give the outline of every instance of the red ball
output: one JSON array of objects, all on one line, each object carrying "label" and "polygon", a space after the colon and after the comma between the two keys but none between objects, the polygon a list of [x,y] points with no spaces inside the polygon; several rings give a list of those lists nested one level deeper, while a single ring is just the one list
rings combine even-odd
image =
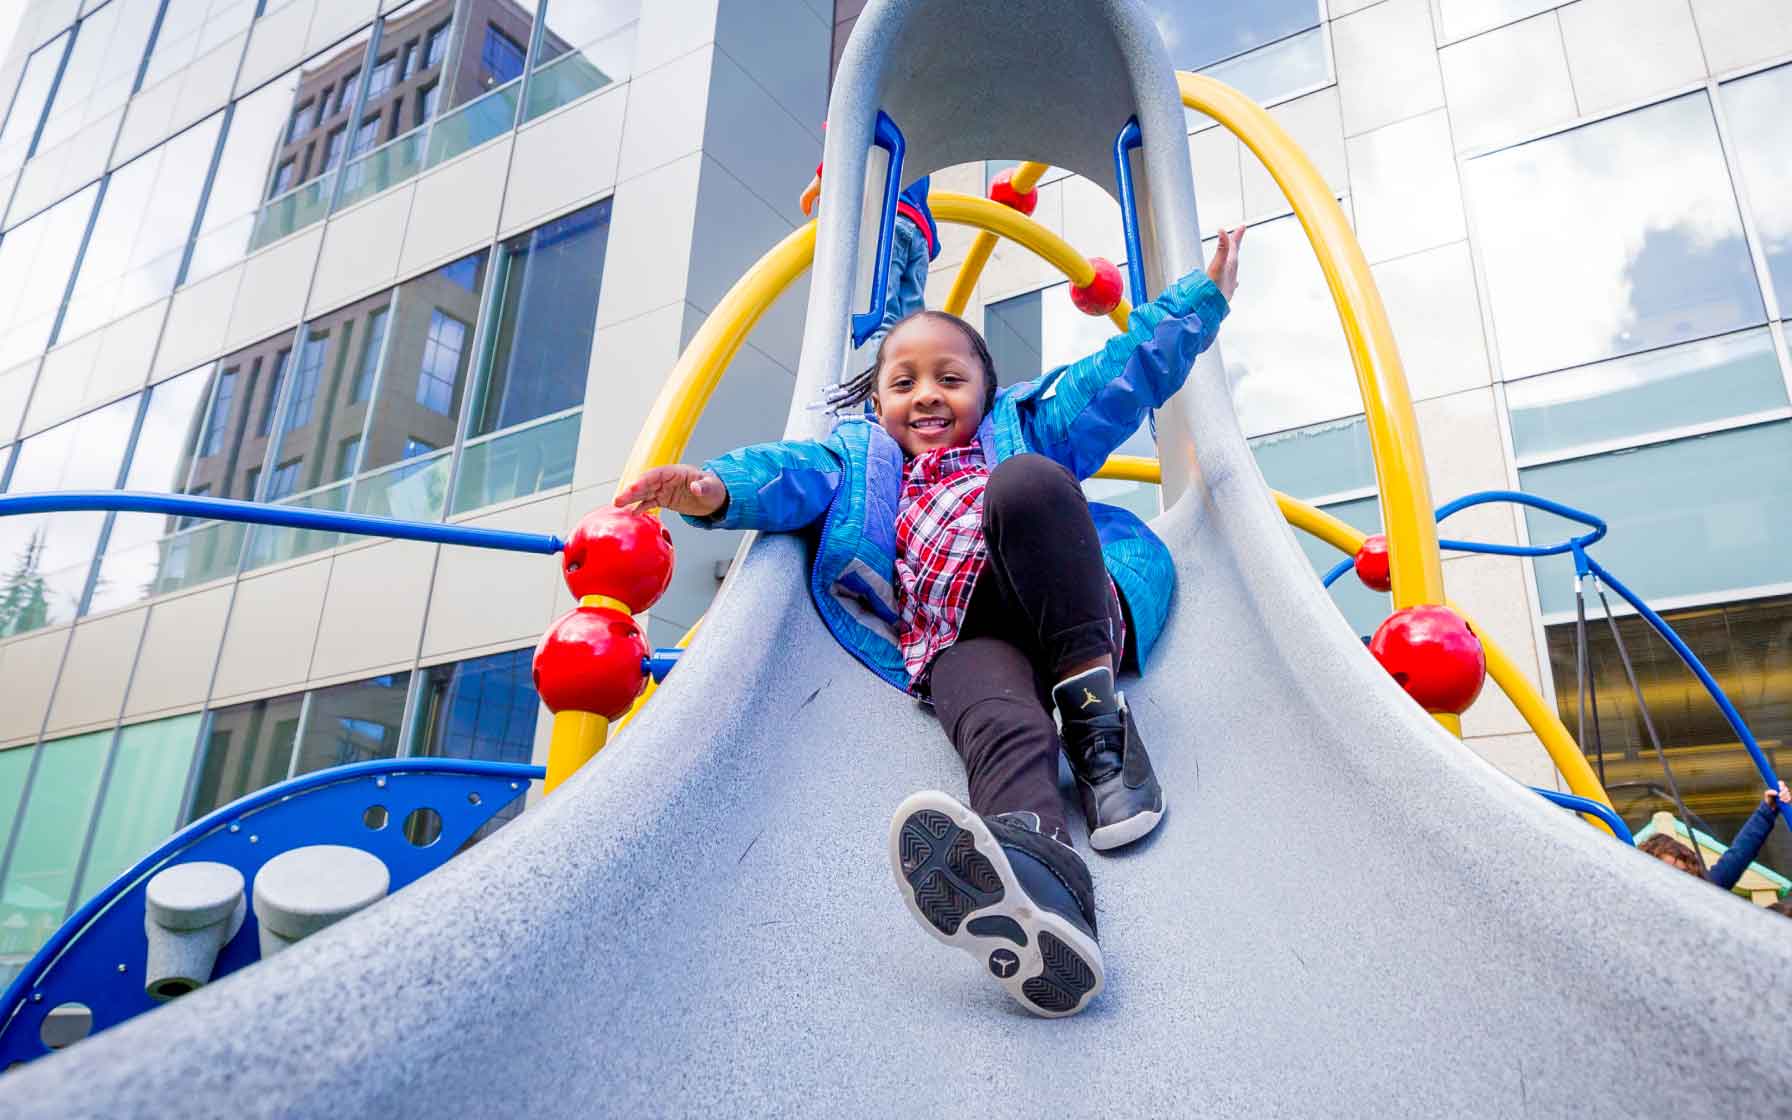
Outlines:
[{"label": "red ball", "polygon": [[1023,194],[1017,191],[1012,184],[1014,168],[1009,168],[999,173],[991,182],[988,189],[988,196],[991,200],[1029,216],[1033,215],[1038,203],[1038,191],[1036,187]]},{"label": "red ball", "polygon": [[674,547],[668,529],[654,516],[611,506],[595,510],[583,517],[566,541],[561,555],[565,583],[576,599],[595,594],[623,601],[634,614],[648,610],[665,591],[672,577],[675,561]]},{"label": "red ball", "polygon": [[1354,569],[1361,582],[1372,590],[1385,593],[1391,591],[1391,579],[1386,535],[1376,534],[1367,537],[1355,555]]},{"label": "red ball", "polygon": [[1123,284],[1121,274],[1116,265],[1102,257],[1089,258],[1096,274],[1087,285],[1070,287],[1071,298],[1076,307],[1085,314],[1093,316],[1104,316],[1110,314],[1118,305],[1123,295]]},{"label": "red ball", "polygon": [[1423,605],[1397,610],[1376,630],[1368,649],[1412,697],[1429,712],[1460,714],[1476,700],[1486,677],[1485,657],[1480,641],[1462,617],[1449,606]]},{"label": "red ball", "polygon": [[591,712],[613,720],[625,714],[644,689],[647,677],[643,662],[651,652],[635,621],[617,610],[597,607],[578,607],[564,614],[546,631],[537,646],[532,665],[533,683],[544,704],[553,712],[571,711]]}]

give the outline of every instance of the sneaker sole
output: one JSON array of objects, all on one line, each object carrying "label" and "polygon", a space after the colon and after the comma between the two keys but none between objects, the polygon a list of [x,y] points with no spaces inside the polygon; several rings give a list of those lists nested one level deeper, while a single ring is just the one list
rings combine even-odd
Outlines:
[{"label": "sneaker sole", "polygon": [[1133,843],[1154,831],[1164,816],[1164,810],[1161,806],[1157,811],[1148,810],[1116,823],[1092,830],[1089,836],[1089,842],[1092,848],[1101,851],[1113,850]]},{"label": "sneaker sole", "polygon": [[925,791],[907,798],[893,816],[889,836],[890,865],[907,907],[924,930],[943,943],[964,950],[1019,1004],[1041,1017],[1065,1017],[1083,1010],[1101,991],[1104,980],[1102,954],[1096,942],[1059,915],[1033,906],[1020,886],[1008,858],[982,820],[955,799],[939,791]]}]

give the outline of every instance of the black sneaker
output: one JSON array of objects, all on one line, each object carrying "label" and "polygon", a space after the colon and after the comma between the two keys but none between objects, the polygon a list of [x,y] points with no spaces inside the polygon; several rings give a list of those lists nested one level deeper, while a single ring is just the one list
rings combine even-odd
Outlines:
[{"label": "black sneaker", "polygon": [[1162,818],[1166,802],[1147,753],[1125,703],[1124,694],[1116,691],[1111,670],[1094,669],[1063,681],[1052,690],[1060,718],[1062,735],[1085,813],[1091,848],[1110,851],[1137,841],[1155,829]]},{"label": "black sneaker", "polygon": [[1062,1018],[1084,1009],[1103,987],[1103,962],[1096,935],[1092,885],[1088,869],[1074,848],[1040,834],[1038,817],[1032,813],[1008,813],[982,818],[945,793],[929,790],[908,797],[893,816],[889,837],[890,861],[905,902],[922,926],[938,940],[970,953],[1018,1003],[1037,1015]]}]

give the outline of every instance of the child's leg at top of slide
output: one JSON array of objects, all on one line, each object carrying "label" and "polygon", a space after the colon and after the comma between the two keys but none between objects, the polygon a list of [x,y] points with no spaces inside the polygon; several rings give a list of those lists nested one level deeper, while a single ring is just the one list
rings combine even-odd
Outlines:
[{"label": "child's leg at top of slide", "polygon": [[1060,740],[1050,709],[1059,708],[1092,835],[1127,833],[1125,842],[1147,833],[1162,816],[1163,798],[1112,679],[1123,648],[1123,616],[1101,560],[1099,540],[1077,483],[1062,467],[1040,456],[1022,454],[995,468],[985,489],[983,523],[989,554],[957,641],[936,659],[930,676],[936,712],[966,764],[972,808],[936,790],[914,795],[899,808],[892,823],[891,856],[906,903],[930,934],[977,957],[1011,996],[1037,1015],[1062,1016],[1081,1010],[1099,993],[1103,976],[1091,879],[1082,858],[1069,844],[1057,779]]}]

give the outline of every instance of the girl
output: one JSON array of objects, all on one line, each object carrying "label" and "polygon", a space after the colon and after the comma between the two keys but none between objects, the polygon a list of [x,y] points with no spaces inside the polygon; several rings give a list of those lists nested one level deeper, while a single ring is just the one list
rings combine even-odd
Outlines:
[{"label": "girl", "polygon": [[983,337],[960,318],[934,310],[910,314],[884,337],[872,368],[829,394],[836,411],[870,401],[872,416],[850,415],[826,441],[784,441],[739,449],[704,465],[652,468],[616,495],[616,505],[663,506],[701,527],[814,533],[811,597],[836,638],[875,673],[931,703],[968,770],[970,807],[939,791],[918,792],[897,808],[888,839],[893,870],[910,911],[935,938],[970,952],[1026,1009],[1045,1016],[1073,1015],[1099,994],[1103,975],[1090,873],[1071,843],[1056,778],[1060,748],[1070,759],[1093,848],[1104,851],[1136,841],[1154,829],[1164,812],[1163,795],[1114,675],[1125,661],[1142,668],[1167,616],[1175,574],[1166,548],[1133,513],[1084,501],[1079,485],[1157,408],[1180,389],[1196,357],[1212,344],[1235,287],[1242,228],[1223,234],[1206,274],[1191,274],[1133,313],[1128,331],[1074,364],[1000,391]]}]

